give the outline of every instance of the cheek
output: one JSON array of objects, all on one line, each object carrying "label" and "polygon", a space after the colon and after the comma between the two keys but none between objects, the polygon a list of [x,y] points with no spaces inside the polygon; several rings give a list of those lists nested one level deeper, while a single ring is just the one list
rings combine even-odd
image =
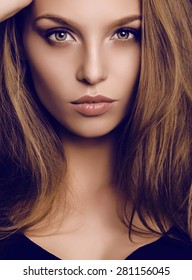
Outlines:
[{"label": "cheek", "polygon": [[140,59],[141,54],[140,47],[139,45],[134,44],[127,47],[126,46],[121,48],[121,51],[118,52],[118,55],[114,56],[115,57],[113,62],[117,73],[125,82],[129,80],[133,80],[134,81],[138,76],[140,69],[140,65],[141,57]]},{"label": "cheek", "polygon": [[114,59],[112,61],[111,69],[115,69],[113,71],[113,78],[116,82],[116,86],[118,90],[119,87],[119,94],[123,97],[129,99],[134,91],[135,88],[137,84],[140,72],[141,60],[141,50],[139,44],[132,44],[134,45],[125,46],[121,47],[121,50],[118,50],[118,54],[113,55]]},{"label": "cheek", "polygon": [[61,93],[62,89],[67,89],[74,79],[75,65],[78,62],[77,53],[75,49],[69,52],[58,47],[56,51],[52,51],[51,47],[44,43],[35,36],[30,36],[25,39],[24,44],[25,49],[35,87],[39,95],[43,95],[43,92],[46,92],[46,96],[47,95],[52,92],[56,92]]}]

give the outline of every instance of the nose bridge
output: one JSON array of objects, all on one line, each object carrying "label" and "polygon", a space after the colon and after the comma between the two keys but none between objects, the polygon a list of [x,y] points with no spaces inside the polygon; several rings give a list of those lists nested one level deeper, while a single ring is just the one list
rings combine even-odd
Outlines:
[{"label": "nose bridge", "polygon": [[106,79],[107,74],[105,65],[104,56],[103,44],[99,43],[97,39],[93,39],[83,45],[83,53],[81,61],[81,65],[80,69],[78,73],[78,79],[81,80],[85,80],[89,83],[91,84],[95,84],[101,81]]}]

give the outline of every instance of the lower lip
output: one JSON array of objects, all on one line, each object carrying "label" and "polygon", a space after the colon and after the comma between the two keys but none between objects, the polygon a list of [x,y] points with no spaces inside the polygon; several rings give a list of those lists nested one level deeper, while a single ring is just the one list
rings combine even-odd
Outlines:
[{"label": "lower lip", "polygon": [[113,102],[101,102],[99,103],[88,103],[72,104],[76,111],[80,113],[85,116],[98,116],[103,114],[110,110],[113,104]]}]

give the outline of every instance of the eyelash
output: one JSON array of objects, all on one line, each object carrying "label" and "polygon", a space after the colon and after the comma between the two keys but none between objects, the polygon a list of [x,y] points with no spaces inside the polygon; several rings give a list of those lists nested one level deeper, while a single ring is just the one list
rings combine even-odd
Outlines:
[{"label": "eyelash", "polygon": [[114,35],[122,32],[126,32],[124,33],[128,35],[129,36],[125,39],[122,39],[118,38],[119,40],[124,41],[128,41],[129,39],[133,39],[131,38],[130,37],[131,34],[134,38],[134,39],[139,40],[141,35],[140,32],[140,30],[131,28],[124,27],[126,28],[119,28],[113,35],[114,37]]},{"label": "eyelash", "polygon": [[55,34],[56,37],[56,34],[62,34],[62,32],[65,36],[66,38],[69,34],[72,39],[72,41],[75,41],[74,37],[71,34],[69,30],[62,28],[56,28],[58,29],[54,29],[47,31],[49,32],[45,32],[45,36],[48,41],[52,43],[61,44],[61,43],[66,41],[66,39],[64,40],[56,40],[50,39],[51,36]]},{"label": "eyelash", "polygon": [[[65,28],[55,28],[57,29],[52,29],[45,32],[45,37],[50,43],[55,44],[62,44],[63,42],[74,41],[75,41],[75,39],[71,33],[72,31]],[[111,36],[113,37],[116,35],[122,33],[123,31],[126,36],[127,34],[127,38],[123,39],[118,38],[112,39],[114,40],[116,39],[122,41],[127,41],[131,39],[130,36],[131,35],[137,40],[139,40],[141,35],[140,32],[141,34],[140,30],[131,28],[123,27],[125,28],[120,28]],[[63,32],[64,38],[65,36],[64,40],[57,40],[56,35],[57,34],[62,34]],[[55,35],[55,40],[54,40],[50,38],[53,35]],[[70,40],[66,40],[67,36],[70,36],[71,38]]]}]

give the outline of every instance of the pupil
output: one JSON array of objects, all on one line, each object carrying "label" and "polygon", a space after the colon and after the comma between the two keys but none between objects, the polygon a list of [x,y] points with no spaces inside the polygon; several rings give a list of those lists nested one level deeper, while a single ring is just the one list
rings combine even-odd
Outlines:
[{"label": "pupil", "polygon": [[124,31],[120,31],[119,33],[119,37],[124,39],[127,38],[128,38],[128,32]]},{"label": "pupil", "polygon": [[66,34],[64,32],[60,32],[56,34],[56,38],[59,40],[62,40],[66,38]]}]

